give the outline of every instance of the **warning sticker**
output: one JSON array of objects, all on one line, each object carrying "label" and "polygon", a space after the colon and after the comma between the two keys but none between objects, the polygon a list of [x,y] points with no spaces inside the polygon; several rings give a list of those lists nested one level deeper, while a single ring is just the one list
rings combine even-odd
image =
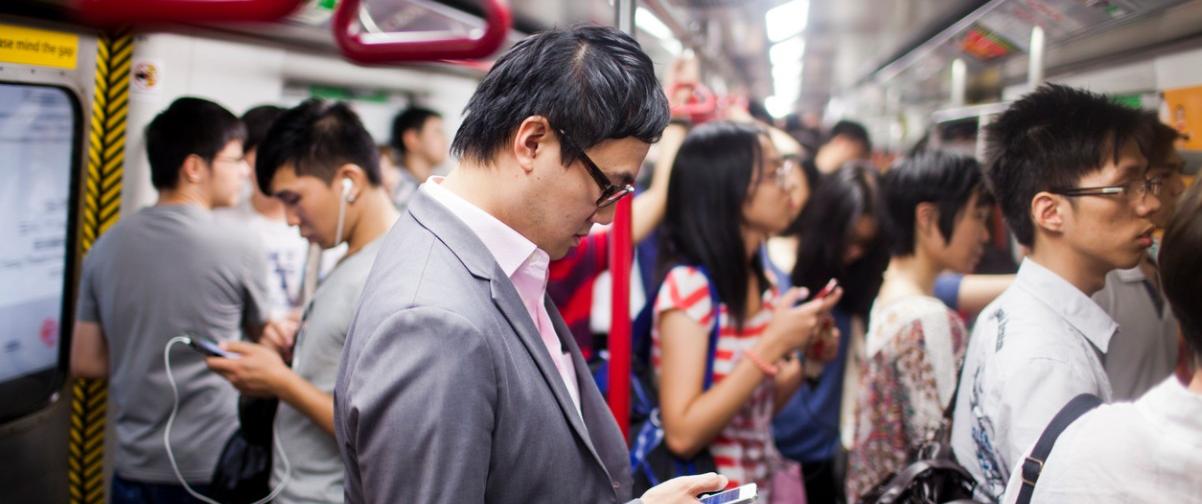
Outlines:
[{"label": "warning sticker", "polygon": [[4,24],[0,24],[0,62],[71,69],[76,68],[79,43],[78,35]]}]

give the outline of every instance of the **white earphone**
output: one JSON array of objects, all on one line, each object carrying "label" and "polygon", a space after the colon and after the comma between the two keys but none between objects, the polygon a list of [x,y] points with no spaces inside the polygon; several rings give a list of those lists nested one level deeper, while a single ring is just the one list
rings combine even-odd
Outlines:
[{"label": "white earphone", "polygon": [[347,202],[352,202],[353,198],[351,197],[350,193],[353,188],[353,182],[348,178],[342,178],[342,198]]}]

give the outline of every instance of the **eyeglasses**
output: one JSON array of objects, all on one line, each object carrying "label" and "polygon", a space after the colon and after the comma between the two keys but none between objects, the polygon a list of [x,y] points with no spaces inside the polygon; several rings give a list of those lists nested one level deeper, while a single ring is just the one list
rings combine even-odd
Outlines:
[{"label": "eyeglasses", "polygon": [[797,168],[797,164],[795,160],[787,158],[769,161],[775,167],[772,180],[781,188],[787,190],[789,189],[791,173]]},{"label": "eyeglasses", "polygon": [[1148,194],[1159,197],[1164,184],[1164,177],[1160,174],[1141,180],[1135,180],[1123,185],[1118,185],[1091,187],[1061,188],[1053,188],[1051,192],[1069,197],[1092,196],[1111,196],[1126,195],[1130,203],[1142,203]]},{"label": "eyeglasses", "polygon": [[604,173],[570,137],[561,129],[556,129],[562,142],[578,154],[587,171],[601,190],[601,195],[596,202],[597,209],[604,208],[613,204],[628,194],[635,192],[632,184],[613,184]]}]

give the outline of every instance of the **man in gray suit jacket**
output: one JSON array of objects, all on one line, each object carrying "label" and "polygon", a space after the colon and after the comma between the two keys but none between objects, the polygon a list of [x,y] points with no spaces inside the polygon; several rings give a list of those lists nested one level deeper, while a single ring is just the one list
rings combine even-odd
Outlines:
[{"label": "man in gray suit jacket", "polygon": [[[449,176],[424,183],[382,245],[345,345],[335,392],[335,430],[346,472],[346,498],[350,503],[617,503],[632,497],[627,447],[570,333],[545,293],[549,260],[564,256],[594,224],[611,222],[614,202],[628,194],[649,147],[666,126],[669,110],[648,58],[631,37],[609,28],[582,27],[541,33],[524,40],[499,59],[474,93],[452,147],[462,162]],[[724,487],[726,478],[711,474],[671,480],[641,496],[644,503],[696,502],[695,495]]]}]

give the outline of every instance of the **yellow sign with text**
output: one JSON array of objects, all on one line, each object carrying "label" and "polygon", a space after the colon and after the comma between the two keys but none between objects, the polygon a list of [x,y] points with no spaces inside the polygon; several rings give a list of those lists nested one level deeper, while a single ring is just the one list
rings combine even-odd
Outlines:
[{"label": "yellow sign with text", "polygon": [[0,62],[70,69],[76,68],[79,45],[79,39],[77,35],[4,24],[0,24]]}]

